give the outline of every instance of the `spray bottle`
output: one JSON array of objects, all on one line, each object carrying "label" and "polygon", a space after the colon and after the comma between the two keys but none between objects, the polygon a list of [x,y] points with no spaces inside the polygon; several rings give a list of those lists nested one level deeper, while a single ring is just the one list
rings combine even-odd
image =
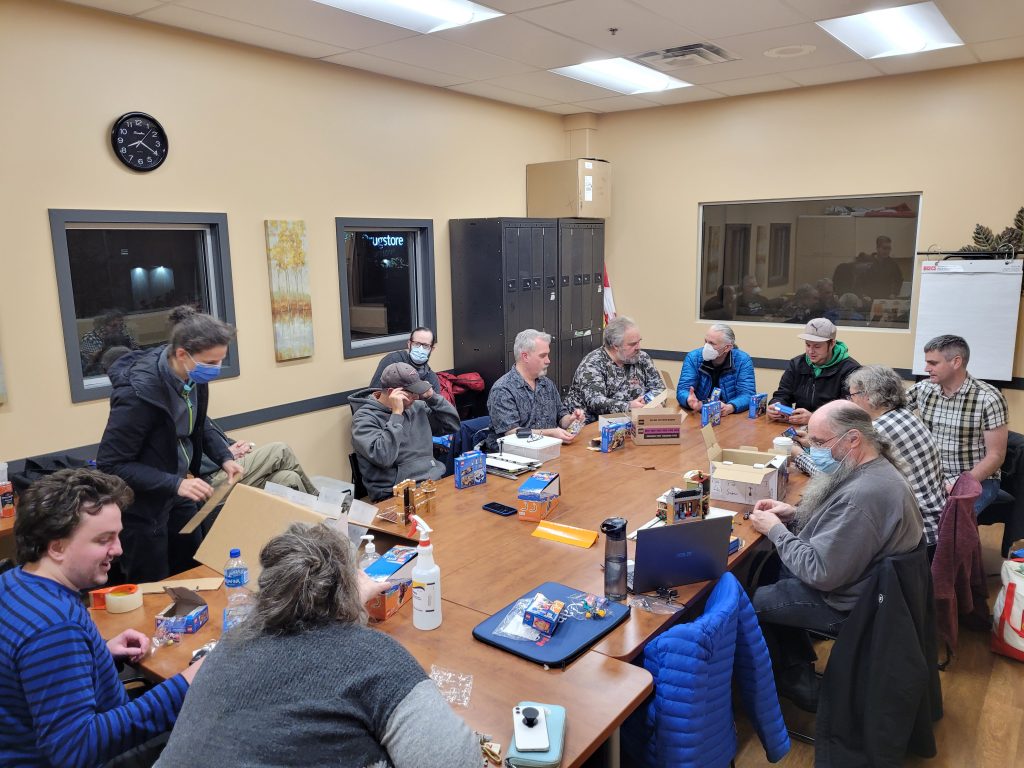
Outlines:
[{"label": "spray bottle", "polygon": [[369,534],[359,537],[366,542],[363,555],[359,562],[359,568],[363,570],[381,557],[376,552],[374,542],[374,536]]},{"label": "spray bottle", "polygon": [[440,567],[434,562],[433,549],[429,537],[432,530],[418,515],[411,515],[415,525],[414,530],[419,533],[420,537],[416,560],[412,573],[413,603],[413,621],[415,629],[432,630],[440,626],[442,620],[441,605],[441,588]]}]

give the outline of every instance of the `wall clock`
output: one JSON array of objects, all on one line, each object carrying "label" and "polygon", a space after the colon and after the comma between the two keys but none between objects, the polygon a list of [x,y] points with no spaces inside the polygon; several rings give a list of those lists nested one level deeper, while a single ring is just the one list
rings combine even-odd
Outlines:
[{"label": "wall clock", "polygon": [[140,112],[128,112],[115,120],[111,132],[111,144],[115,154],[121,162],[133,170],[139,172],[152,171],[161,165],[167,157],[168,149],[168,139],[165,130],[155,118]]}]

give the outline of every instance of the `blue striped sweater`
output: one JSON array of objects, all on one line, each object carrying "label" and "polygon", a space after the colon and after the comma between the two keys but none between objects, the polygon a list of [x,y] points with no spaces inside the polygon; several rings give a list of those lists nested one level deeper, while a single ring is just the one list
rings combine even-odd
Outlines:
[{"label": "blue striped sweater", "polygon": [[96,766],[172,727],[189,686],[180,674],[130,702],[120,681],[111,654],[76,592],[50,579],[28,574],[19,567],[0,575],[0,766]]}]

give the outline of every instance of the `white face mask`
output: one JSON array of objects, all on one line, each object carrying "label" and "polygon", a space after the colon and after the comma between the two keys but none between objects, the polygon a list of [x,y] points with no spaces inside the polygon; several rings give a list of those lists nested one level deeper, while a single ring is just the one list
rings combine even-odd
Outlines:
[{"label": "white face mask", "polygon": [[702,350],[702,354],[703,360],[709,362],[715,360],[719,355],[718,351],[716,350],[714,346],[706,342]]}]

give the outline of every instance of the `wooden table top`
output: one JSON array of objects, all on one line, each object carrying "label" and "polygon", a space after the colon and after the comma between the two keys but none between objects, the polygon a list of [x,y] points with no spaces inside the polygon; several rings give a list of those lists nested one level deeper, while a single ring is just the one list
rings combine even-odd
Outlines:
[{"label": "wooden table top", "polygon": [[[472,629],[487,616],[452,602],[443,602],[443,623],[437,630],[421,631],[413,627],[411,606],[407,606],[376,628],[390,635],[407,648],[428,673],[435,664],[453,672],[472,675],[473,681],[468,708],[454,707],[475,730],[492,735],[506,750],[511,738],[511,707],[522,700],[537,700],[565,705],[570,723],[565,736],[564,766],[580,766],[652,690],[652,677],[645,669],[588,651],[564,670],[548,669],[471,639]],[[195,649],[220,637],[226,594],[223,588],[201,593],[209,605],[210,621],[195,634],[182,636],[181,643],[156,649],[140,666],[146,675],[158,681],[175,675],[187,665]],[[109,638],[130,627],[153,633],[155,614],[167,605],[169,599],[162,594],[145,595],[143,607],[122,615],[90,610],[103,638]],[[182,577],[202,577],[219,575],[204,565],[187,572]]]}]

